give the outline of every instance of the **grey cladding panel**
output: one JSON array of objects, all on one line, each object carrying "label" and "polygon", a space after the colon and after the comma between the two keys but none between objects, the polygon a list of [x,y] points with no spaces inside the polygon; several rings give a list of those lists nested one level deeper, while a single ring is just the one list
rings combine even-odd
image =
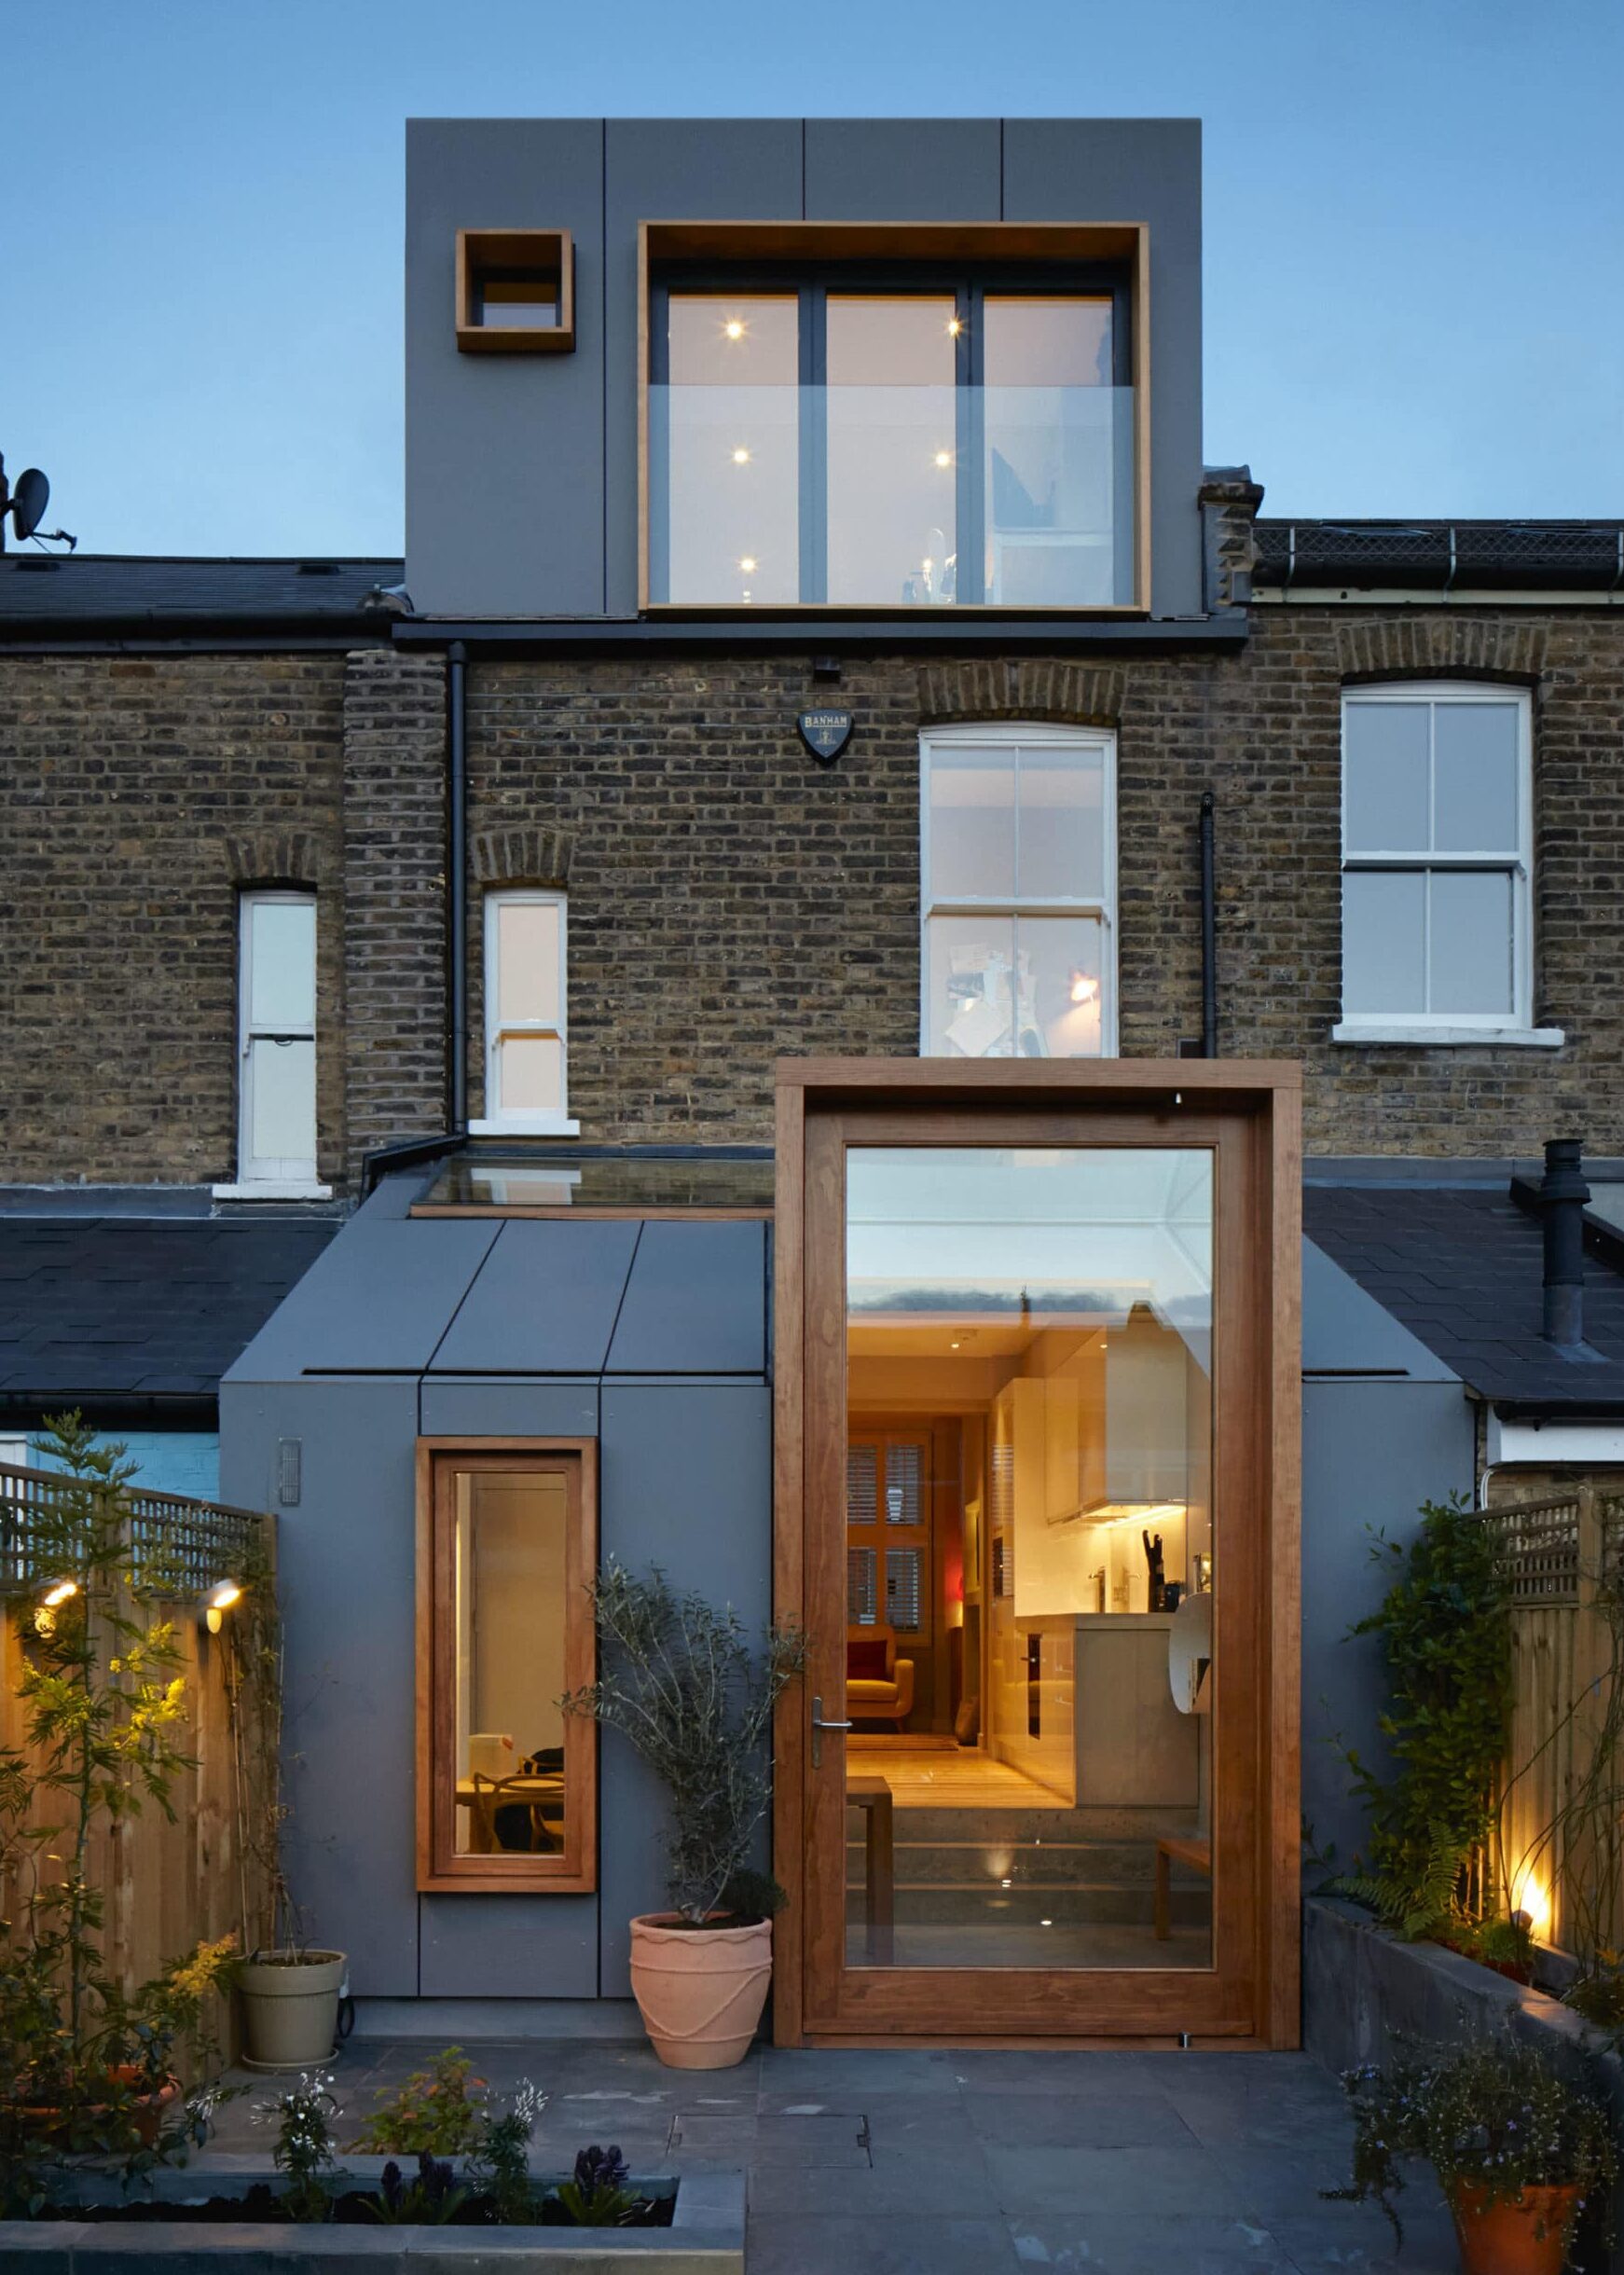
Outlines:
[{"label": "grey cladding panel", "polygon": [[1000,128],[998,119],[809,119],[805,121],[805,217],[831,220],[998,220],[1000,216]]},{"label": "grey cladding panel", "polygon": [[596,1437],[598,1433],[599,1380],[529,1382],[518,1380],[470,1381],[428,1378],[420,1385],[420,1426],[425,1436],[553,1437]]},{"label": "grey cladding panel", "polygon": [[802,214],[802,128],[799,118],[771,120],[611,120],[607,126],[605,201],[607,217],[605,338],[607,605],[611,614],[630,614],[637,608],[637,448],[638,320],[636,258],[638,224],[652,219],[798,219]]},{"label": "grey cladding panel", "polygon": [[1152,567],[1154,613],[1159,615],[1197,614],[1202,607],[1198,492],[1203,476],[1202,418],[1201,133],[1199,120],[1022,119],[1005,120],[1003,145],[1004,219],[1147,222],[1150,229],[1152,442]]},{"label": "grey cladding panel", "polygon": [[1302,1448],[1302,1808],[1319,1847],[1335,1842],[1338,1868],[1344,1868],[1362,1839],[1362,1820],[1334,1741],[1342,1738],[1371,1764],[1381,1765],[1385,1751],[1377,1722],[1385,1702],[1386,1683],[1378,1638],[1349,1636],[1354,1624],[1376,1607],[1393,1574],[1370,1556],[1374,1526],[1400,1543],[1412,1536],[1421,1502],[1471,1492],[1474,1471],[1473,1413],[1456,1383],[1310,1383],[1304,1386]]},{"label": "grey cladding panel", "polygon": [[[674,1584],[735,1605],[754,1631],[770,1617],[772,1536],[771,1392],[764,1386],[686,1385],[670,1388],[608,1385],[602,1394],[601,1481],[601,1550],[636,1571],[658,1562]],[[665,1903],[659,1833],[666,1809],[661,1789],[624,1743],[606,1734],[602,1754],[600,1860],[603,1996],[627,1995],[630,1916]],[[764,1835],[758,1861],[766,1862]]]},{"label": "grey cladding panel", "polygon": [[[406,264],[406,583],[419,610],[440,614],[598,614],[603,608],[603,354],[602,124],[596,120],[430,120],[408,122]],[[453,327],[454,241],[458,228],[568,228],[575,246],[575,348],[568,353],[469,354],[457,351]]]},{"label": "grey cladding panel", "polygon": [[[491,1251],[432,1361],[433,1372],[557,1374],[598,1373],[604,1366],[640,1230],[636,1222],[509,1220],[502,1223]],[[420,1220],[414,1230],[431,1229]]]},{"label": "grey cladding panel", "polygon": [[416,1372],[427,1365],[495,1238],[498,1228],[491,1220],[392,1220],[363,1210],[347,1224],[230,1371],[230,1380],[272,1382],[321,1372]]},{"label": "grey cladding panel", "polygon": [[[421,1994],[426,1997],[593,1998],[597,1996],[599,1906],[596,1896],[425,1895],[420,1897]],[[538,2082],[545,2084],[544,2055]]]},{"label": "grey cladding panel", "polygon": [[415,1890],[414,1629],[416,1382],[410,1378],[227,1387],[222,1393],[222,1488],[265,1506],[264,1483],[281,1438],[302,1442],[301,1505],[278,1513],[278,1587],[284,1625],[289,1868],[312,1941],[349,1952],[351,1988],[359,1995],[412,1996],[418,1990],[418,1900]]},{"label": "grey cladding panel", "polygon": [[612,1374],[761,1373],[765,1366],[765,1226],[759,1222],[702,1222],[691,1224],[656,1221],[644,1224],[607,1364]]},{"label": "grey cladding panel", "polygon": [[1457,1383],[1456,1374],[1317,1247],[1305,1239],[1302,1248],[1302,1366],[1305,1372],[1401,1372],[1417,1381]]}]

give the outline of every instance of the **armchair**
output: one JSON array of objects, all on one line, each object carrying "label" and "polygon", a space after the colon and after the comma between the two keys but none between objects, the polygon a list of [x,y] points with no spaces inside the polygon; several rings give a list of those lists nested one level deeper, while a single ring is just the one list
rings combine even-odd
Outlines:
[{"label": "armchair", "polygon": [[911,1659],[898,1657],[896,1633],[888,1626],[848,1626],[846,1651],[846,1712],[853,1720],[887,1720],[901,1730],[913,1708],[915,1687],[915,1664]]}]

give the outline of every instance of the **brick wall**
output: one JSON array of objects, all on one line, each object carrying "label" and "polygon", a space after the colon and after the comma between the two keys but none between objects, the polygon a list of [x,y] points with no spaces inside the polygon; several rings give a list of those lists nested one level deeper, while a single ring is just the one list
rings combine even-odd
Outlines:
[{"label": "brick wall", "polygon": [[[1310,1148],[1320,1152],[1503,1155],[1570,1128],[1595,1152],[1624,1153],[1624,621],[1586,612],[1386,612],[1261,605],[1244,654],[921,666],[904,655],[847,659],[839,690],[813,683],[803,657],[475,661],[470,666],[472,1109],[480,1111],[479,888],[508,875],[568,876],[571,897],[571,1097],[587,1137],[766,1140],[773,1058],[783,1053],[912,1054],[918,1022],[918,728],[923,718],[1029,714],[1115,720],[1119,728],[1121,1037],[1125,1054],[1168,1054],[1201,1027],[1196,820],[1203,786],[1217,793],[1220,1038],[1224,1054],[1302,1057]],[[7,827],[0,848],[1,1180],[207,1181],[231,1174],[235,1147],[235,887],[298,876],[319,889],[320,1145],[323,1174],[351,1177],[366,1147],[440,1128],[444,1112],[444,681],[437,659],[371,650],[337,655],[0,658],[0,748],[7,753]],[[1339,691],[1344,677],[1397,670],[1517,675],[1536,683],[1537,1017],[1567,1030],[1564,1050],[1339,1048]],[[800,745],[795,713],[825,697],[854,710],[853,743],[831,769]]]},{"label": "brick wall", "polygon": [[[261,859],[288,863],[320,889],[338,872],[342,655],[133,657],[75,655],[0,658],[0,750],[5,755],[5,816],[0,840],[0,1179],[6,1181],[200,1182],[229,1178],[235,1170],[237,902],[239,881],[294,881],[251,876]],[[322,1167],[335,1169],[343,1152],[337,900],[322,891],[319,995]]]}]

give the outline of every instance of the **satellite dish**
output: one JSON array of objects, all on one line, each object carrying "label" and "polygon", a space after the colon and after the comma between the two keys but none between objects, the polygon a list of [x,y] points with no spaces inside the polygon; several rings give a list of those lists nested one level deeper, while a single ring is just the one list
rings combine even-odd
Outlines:
[{"label": "satellite dish", "polygon": [[38,468],[28,468],[19,476],[13,488],[10,507],[15,533],[21,540],[34,534],[43,517],[49,501],[49,484],[47,476]]}]

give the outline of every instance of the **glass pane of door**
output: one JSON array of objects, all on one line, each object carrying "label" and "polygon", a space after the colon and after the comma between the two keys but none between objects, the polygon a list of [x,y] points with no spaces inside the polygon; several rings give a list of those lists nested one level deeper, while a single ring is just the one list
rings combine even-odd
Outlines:
[{"label": "glass pane of door", "polygon": [[456,1854],[554,1854],[563,1848],[565,1722],[557,1701],[570,1687],[566,1665],[569,1490],[561,1471],[461,1472],[457,1474],[453,1547]]},{"label": "glass pane of door", "polygon": [[[847,1536],[846,1960],[850,1968],[1207,1969],[1214,1965],[1212,1836],[1214,1647],[1212,1442],[1213,1156],[1207,1148],[853,1147],[846,1151]],[[868,1876],[888,1865],[889,1904],[878,1903]],[[875,1800],[891,1848],[878,1853]]]}]

